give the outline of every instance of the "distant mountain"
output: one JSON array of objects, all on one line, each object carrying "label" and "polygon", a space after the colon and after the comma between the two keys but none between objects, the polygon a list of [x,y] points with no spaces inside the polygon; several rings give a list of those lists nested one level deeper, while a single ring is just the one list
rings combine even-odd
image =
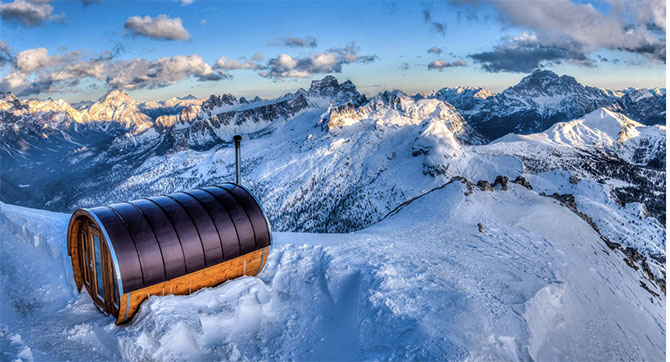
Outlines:
[{"label": "distant mountain", "polygon": [[[630,173],[637,176],[664,169],[665,139],[655,127],[647,128],[627,118],[619,123],[632,134],[624,146],[612,146],[620,139],[593,125],[590,116],[580,122],[585,113],[598,109],[610,119],[619,120],[622,116],[610,111],[627,103],[629,112],[659,116],[660,109],[645,106],[665,97],[665,91],[628,90],[616,92],[580,85],[574,78],[538,70],[498,95],[481,88],[442,89],[437,92],[411,95],[398,91],[385,91],[369,99],[349,81],[340,83],[332,75],[313,82],[308,90],[299,90],[275,99],[239,99],[230,94],[214,95],[205,100],[175,98],[162,102],[137,102],[122,91],[112,91],[87,108],[78,110],[61,101],[22,101],[5,94],[0,104],[0,151],[10,156],[3,164],[3,200],[20,203],[25,197],[9,192],[19,185],[39,185],[40,195],[31,197],[26,205],[62,210],[182,189],[227,179],[232,175],[228,157],[214,163],[220,166],[202,165],[208,172],[190,168],[202,162],[200,151],[215,155],[226,154],[233,134],[243,134],[246,139],[265,139],[276,146],[263,147],[254,153],[247,149],[251,170],[271,164],[279,170],[283,162],[296,162],[281,157],[295,155],[327,162],[314,172],[339,181],[318,191],[303,208],[294,208],[296,201],[278,191],[274,191],[274,219],[283,230],[346,231],[366,226],[378,219],[390,207],[453,176],[486,175],[520,172],[515,163],[499,155],[512,154],[538,171],[550,169],[545,158],[520,154],[511,149],[498,150],[496,156],[473,156],[473,148],[512,130],[518,134],[539,133],[523,141],[524,146],[546,137],[552,149],[561,147],[579,151],[573,158],[579,164],[568,166],[559,160],[552,166],[559,170],[590,168],[583,160],[597,158],[606,164],[612,156],[624,164],[609,175],[641,187],[643,182],[622,174],[632,166],[640,169]],[[277,190],[290,190],[316,182],[292,175],[273,183]],[[365,183],[382,183],[371,190],[395,190],[373,203]],[[330,200],[320,216],[304,212],[326,200]],[[404,175],[416,172],[423,176],[403,182]],[[645,200],[639,190],[625,200]],[[610,143],[610,147],[587,147],[590,143]],[[70,173],[88,175],[86,179],[74,180]],[[658,217],[661,204],[655,202],[652,213]],[[334,156],[331,147],[344,147]],[[273,149],[280,154],[266,155],[267,149]],[[589,177],[599,176],[590,170]]]},{"label": "distant mountain", "polygon": [[[78,110],[60,101],[22,101],[9,94],[0,99],[0,201],[61,211],[162,194],[233,180],[234,174],[232,134],[243,135],[242,181],[261,199],[275,231],[350,232],[375,224],[407,203],[455,179],[482,190],[501,189],[512,179],[564,204],[593,226],[611,246],[654,259],[656,276],[665,265],[665,127],[645,125],[613,110],[623,99],[639,113],[659,114],[642,104],[664,96],[662,89],[649,96],[636,90],[617,92],[582,86],[573,79],[537,71],[512,88],[496,95],[482,89],[441,90],[433,93],[410,95],[397,90],[383,92],[368,99],[350,82],[339,83],[333,76],[312,83],[309,89],[289,93],[275,99],[239,99],[230,94],[214,95],[202,100],[173,99],[163,102],[136,102],[122,92],[113,91],[88,108]],[[524,130],[486,144],[493,130],[502,134],[515,118],[520,121],[512,127]],[[464,107],[471,100],[470,110],[460,111],[451,102]],[[518,118],[525,113],[535,115],[529,119]]]},{"label": "distant mountain", "polygon": [[134,128],[144,129],[152,125],[151,118],[140,109],[138,102],[121,90],[113,90],[101,98],[86,110],[83,117],[85,121],[112,121],[117,122],[129,129]]},{"label": "distant mountain", "polygon": [[558,123],[541,133],[529,135],[517,135],[511,134],[501,138],[495,142],[508,142],[516,140],[530,141],[554,146],[585,150],[597,150],[615,154],[630,163],[660,169],[665,169],[666,130],[665,126],[647,126],[632,120],[624,115],[614,112],[606,108],[600,108],[583,117],[572,121]]},{"label": "distant mountain", "polygon": [[521,80],[518,84],[508,88],[498,94],[492,95],[487,90],[473,89],[466,91],[461,88],[446,88],[434,93],[436,97],[443,99],[454,105],[469,123],[490,141],[510,133],[529,134],[543,131],[555,123],[567,121],[578,118],[599,108],[604,107],[622,113],[643,124],[665,124],[665,90],[631,89],[619,92],[582,85],[572,77],[566,75],[560,76],[548,70],[537,70]]},{"label": "distant mountain", "polygon": [[557,170],[569,171],[576,179],[589,179],[608,185],[609,196],[620,205],[639,202],[644,206],[644,213],[655,218],[660,224],[665,224],[666,206],[665,196],[666,192],[666,127],[661,125],[647,126],[634,121],[623,115],[604,108],[600,108],[580,118],[567,122],[559,122],[544,132],[528,135],[507,135],[486,146],[492,151],[509,154],[523,160],[526,171],[534,173],[539,173]]}]

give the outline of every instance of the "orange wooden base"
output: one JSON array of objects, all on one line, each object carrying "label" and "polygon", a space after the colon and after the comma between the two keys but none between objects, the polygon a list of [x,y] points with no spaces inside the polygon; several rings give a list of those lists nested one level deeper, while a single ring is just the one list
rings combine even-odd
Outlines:
[{"label": "orange wooden base", "polygon": [[266,247],[228,261],[179,277],[160,283],[124,294],[121,298],[118,318],[115,324],[121,324],[130,320],[140,307],[141,303],[151,295],[186,295],[206,287],[214,287],[228,280],[243,276],[255,276],[263,269],[267,260],[270,247]]}]

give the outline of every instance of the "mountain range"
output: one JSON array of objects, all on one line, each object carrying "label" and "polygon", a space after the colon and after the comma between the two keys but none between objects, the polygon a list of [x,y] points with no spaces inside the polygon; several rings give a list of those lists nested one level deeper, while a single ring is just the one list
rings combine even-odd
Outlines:
[{"label": "mountain range", "polygon": [[[349,81],[341,83],[332,75],[312,82],[310,87],[273,99],[235,97],[231,94],[213,95],[206,99],[175,98],[162,102],[139,102],[116,89],[95,102],[72,106],[63,101],[20,100],[10,93],[0,97],[0,198],[3,202],[70,213],[74,209],[179,191],[234,179],[232,135],[243,134],[243,180],[264,205],[275,231],[344,232],[359,230],[383,220],[402,205],[459,177],[484,189],[520,178],[539,180],[535,190],[565,198],[563,190],[573,189],[574,209],[587,216],[608,241],[635,250],[660,268],[665,268],[665,89],[632,89],[613,91],[580,85],[574,78],[537,70],[498,95],[482,88],[449,88],[413,95],[398,91],[385,91],[368,99]],[[604,217],[594,219],[582,210],[590,210]]]},{"label": "mountain range", "polygon": [[[615,91],[580,85],[574,78],[537,70],[497,95],[484,88],[448,88],[411,95],[395,89],[367,97],[351,82],[328,76],[296,91],[274,99],[236,97],[230,94],[139,102],[117,89],[94,102],[67,103],[61,100],[22,100],[9,93],[0,97],[0,243],[9,266],[0,271],[9,286],[23,281],[30,288],[8,289],[6,299],[14,306],[27,298],[38,301],[34,314],[24,314],[8,331],[0,324],[0,344],[16,356],[33,347],[37,358],[53,350],[64,359],[72,359],[72,340],[103,341],[93,354],[113,352],[125,359],[179,359],[181,346],[162,342],[177,339],[196,341],[199,355],[213,360],[235,356],[211,341],[228,340],[246,356],[289,356],[294,359],[370,359],[419,357],[423,359],[524,359],[597,358],[659,359],[664,331],[666,247],[666,164],[665,89],[630,89]],[[168,296],[149,300],[132,327],[112,331],[96,310],[73,315],[72,303],[84,303],[65,282],[72,279],[63,239],[70,211],[81,208],[170,193],[233,180],[235,175],[232,135],[242,134],[242,182],[261,202],[277,238],[265,272],[259,278],[244,278],[185,297]],[[342,341],[343,332],[362,348],[319,350],[333,341]],[[267,313],[265,325],[249,319],[249,301]],[[256,326],[252,340],[245,334],[220,335],[239,326]],[[276,341],[279,349],[258,350],[258,339]],[[292,348],[297,336],[310,342],[308,348]],[[54,290],[52,301],[44,303],[42,290]],[[23,254],[38,262],[26,265]],[[65,347],[52,349],[54,339]]]}]

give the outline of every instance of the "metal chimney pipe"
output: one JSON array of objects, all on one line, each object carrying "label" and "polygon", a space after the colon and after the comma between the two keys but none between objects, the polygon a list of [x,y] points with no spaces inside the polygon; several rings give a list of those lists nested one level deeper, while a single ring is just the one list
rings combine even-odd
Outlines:
[{"label": "metal chimney pipe", "polygon": [[241,183],[241,157],[240,142],[242,137],[239,135],[235,135],[233,138],[235,145],[236,167],[236,184],[240,185]]}]

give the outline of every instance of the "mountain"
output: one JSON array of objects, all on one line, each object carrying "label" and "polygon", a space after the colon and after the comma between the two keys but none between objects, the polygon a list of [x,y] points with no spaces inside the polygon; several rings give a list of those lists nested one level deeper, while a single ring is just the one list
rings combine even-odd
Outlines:
[{"label": "mountain", "polygon": [[[20,100],[9,94],[0,99],[0,197],[1,201],[60,212],[189,189],[234,180],[233,134],[242,134],[242,181],[262,203],[277,237],[265,277],[243,279],[187,297],[169,297],[148,301],[135,326],[109,336],[102,315],[72,316],[69,306],[86,300],[72,295],[59,268],[67,258],[53,260],[67,216],[0,204],[0,221],[12,232],[0,238],[5,255],[42,255],[29,248],[46,243],[48,257],[38,267],[40,278],[27,277],[28,290],[60,290],[49,305],[36,305],[40,318],[24,318],[10,331],[25,337],[25,343],[0,327],[1,350],[20,351],[33,347],[38,360],[44,345],[35,330],[66,346],[78,339],[98,338],[97,351],[112,351],[116,358],[165,359],[184,357],[180,345],[161,341],[178,338],[195,342],[197,358],[219,359],[245,356],[294,359],[467,359],[576,359],[597,348],[588,358],[656,359],[662,351],[666,256],[665,126],[646,124],[628,114],[660,115],[655,103],[666,96],[664,90],[615,92],[582,86],[572,78],[538,71],[499,95],[477,88],[410,95],[395,89],[370,97],[360,94],[353,83],[329,77],[275,99],[244,99],[226,93],[203,99],[136,102],[120,92],[112,92],[88,108],[68,107],[61,102]],[[270,353],[235,337],[233,325],[279,344]],[[18,280],[24,264],[1,269],[3,280]],[[22,289],[0,293],[13,302],[26,297]],[[280,349],[297,336],[311,347]],[[247,319],[251,310],[268,312],[267,318]],[[64,340],[61,326],[77,319]],[[75,359],[66,347],[57,351],[63,359]],[[356,348],[338,348],[351,339],[360,343]],[[131,348],[138,340],[147,341],[140,350]],[[503,134],[507,126],[524,132]],[[232,341],[225,348],[211,340]],[[297,318],[290,311],[305,311]]]},{"label": "mountain", "polygon": [[516,140],[521,140],[539,143],[545,143],[552,146],[583,150],[599,151],[614,154],[623,159],[628,163],[645,166],[652,168],[665,169],[666,130],[665,126],[647,126],[632,120],[624,115],[612,111],[606,108],[600,108],[580,118],[567,122],[560,122],[541,133],[529,135],[508,135],[497,140],[496,142],[510,142]]},{"label": "mountain", "polygon": [[142,112],[137,102],[121,90],[113,90],[101,98],[86,110],[84,117],[85,121],[111,121],[118,122],[126,128],[143,130],[151,126],[151,119],[146,113]]},{"label": "mountain", "polygon": [[454,88],[443,88],[435,92],[423,93],[422,96],[428,98],[436,98],[444,100],[451,104],[461,112],[469,110],[478,105],[481,101],[493,96],[494,96],[494,93],[485,88],[477,87],[458,87]]},{"label": "mountain", "polygon": [[[14,114],[24,112],[19,118],[34,126],[16,126],[20,133],[2,133],[3,149],[23,156],[1,164],[0,197],[6,202],[61,211],[178,191],[233,179],[232,134],[243,134],[243,179],[264,204],[275,230],[321,232],[352,232],[377,223],[402,204],[450,181],[453,177],[464,177],[485,188],[501,176],[498,185],[521,176],[530,179],[539,177],[545,193],[563,195],[566,189],[572,190],[577,210],[610,210],[594,224],[616,243],[639,251],[646,258],[664,261],[665,229],[665,138],[663,126],[645,126],[607,107],[528,136],[509,136],[488,144],[477,127],[438,94],[409,95],[399,91],[387,91],[367,99],[349,82],[340,83],[332,76],[313,82],[309,90],[299,90],[274,99],[238,99],[230,94],[214,95],[198,104],[179,103],[180,113],[160,115],[150,124],[133,122],[133,116],[146,109],[174,106],[166,103],[133,103],[118,91],[99,100],[116,119],[111,121],[68,121],[72,128],[57,129],[68,145],[53,153],[55,136],[42,138],[39,118],[23,111],[27,101],[9,100],[14,110],[2,121],[12,125]],[[573,93],[584,88],[570,79],[536,72],[514,90],[503,92],[506,98],[526,92],[528,97],[563,93],[559,86],[566,82]],[[609,227],[623,221],[637,233],[646,235],[642,246],[634,233],[623,233]],[[458,93],[479,94],[481,102],[495,101],[500,96],[472,90]],[[25,146],[43,153],[26,154]],[[627,220],[644,220],[643,227]],[[552,105],[568,105],[566,99]]]},{"label": "mountain", "polygon": [[445,100],[454,105],[472,126],[490,141],[510,133],[529,134],[543,131],[558,122],[568,121],[582,116],[598,108],[603,107],[622,113],[639,122],[647,125],[665,124],[665,90],[631,89],[619,92],[582,85],[572,77],[566,75],[560,76],[550,70],[536,70],[521,80],[518,84],[508,88],[498,94],[493,95],[485,90],[473,89],[466,91],[461,88],[446,88],[435,92],[435,96]]},{"label": "mountain", "polygon": [[639,120],[645,124],[666,124],[666,96],[665,89],[640,89],[630,88],[620,93],[624,94],[619,98],[619,103],[620,107],[626,115],[633,119]]},{"label": "mountain", "polygon": [[65,238],[69,215],[0,204],[0,244],[3,311],[7,316],[0,327],[0,345],[4,359],[66,360],[81,361],[116,359],[134,361],[157,360],[373,360],[546,360],[664,360],[666,294],[643,269],[645,264],[603,244],[601,236],[587,221],[551,197],[511,182],[505,191],[497,186],[492,192],[470,187],[464,181],[456,180],[412,200],[380,223],[356,232],[344,234],[274,233],[272,250],[263,271],[256,277],[239,278],[189,295],[153,297],[145,301],[131,323],[120,328],[113,325],[113,319],[95,310],[87,293],[76,293]]}]

